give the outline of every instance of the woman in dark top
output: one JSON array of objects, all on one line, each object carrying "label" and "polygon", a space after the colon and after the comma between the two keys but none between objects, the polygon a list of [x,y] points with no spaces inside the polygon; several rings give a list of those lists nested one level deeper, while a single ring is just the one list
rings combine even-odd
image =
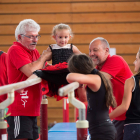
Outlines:
[{"label": "woman in dark top", "polygon": [[136,60],[134,62],[135,67],[134,71],[138,73],[137,74],[126,80],[124,88],[124,94],[122,102],[123,103],[114,110],[109,115],[111,119],[115,118],[115,117],[119,116],[125,112],[126,112],[126,118],[124,126],[124,135],[123,140],[140,140],[140,81],[140,48],[136,56]]},{"label": "woman in dark top", "polygon": [[[91,140],[115,140],[116,134],[116,130],[109,117],[109,106],[115,107],[116,106],[116,102],[113,95],[112,90],[111,84],[110,84],[109,80],[106,79],[103,74],[94,68],[94,65],[92,59],[86,55],[82,54],[78,54],[80,55],[74,55],[69,59],[68,64],[68,68],[71,73],[67,75],[67,80],[69,83],[73,82],[78,81],[81,85],[77,90],[79,98],[82,101],[86,101],[87,98],[88,104],[87,115],[87,119],[89,122],[89,132],[91,136]],[[84,86],[86,83],[86,87]]]}]

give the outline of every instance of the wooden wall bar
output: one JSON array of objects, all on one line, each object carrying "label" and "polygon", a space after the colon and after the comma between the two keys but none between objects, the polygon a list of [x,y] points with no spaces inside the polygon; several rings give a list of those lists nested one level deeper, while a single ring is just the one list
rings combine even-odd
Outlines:
[{"label": "wooden wall bar", "polygon": [[18,14],[21,13],[53,13],[58,12],[56,13],[71,12],[83,12],[81,13],[87,12],[85,13],[90,12],[126,12],[135,11],[135,12],[139,11],[140,7],[140,3],[138,2],[114,2],[98,3],[100,2],[95,3],[91,2],[81,3],[74,3],[68,2],[70,3],[44,3],[20,4],[1,4],[0,7],[0,13],[11,13],[16,14],[17,12],[17,7],[18,9]]},{"label": "wooden wall bar", "polygon": [[118,2],[116,1],[121,2],[126,2],[124,1],[131,2],[136,2],[140,0],[0,0],[0,3],[11,3],[9,4],[16,3],[43,3],[41,2],[45,3],[43,2],[48,3],[53,3],[51,2],[55,3],[58,2],[56,3],[70,2],[74,2],[72,3],[77,2],[84,2],[82,3],[86,2],[84,3],[89,2]]},{"label": "wooden wall bar", "polygon": [[[74,38],[68,43],[72,43],[75,45],[84,53],[88,54],[89,50],[89,42],[96,37],[103,37],[107,39],[110,44],[110,48],[116,48],[116,53],[124,58],[129,65],[134,74],[134,68],[133,61],[135,60],[135,56],[140,46],[140,0],[0,0],[0,49],[6,52],[15,40],[14,34],[16,27],[21,20],[30,18],[33,19],[40,24],[41,28],[40,34],[41,38],[38,42],[37,48],[41,54],[43,50],[47,49],[49,44],[55,43],[51,36],[53,26],[59,23],[65,23],[70,25],[74,34]],[[48,108],[49,118],[48,117],[49,122],[62,122],[62,101],[57,102],[52,98],[48,98],[50,104]],[[74,121],[74,107],[70,105],[70,121]],[[59,117],[56,117],[53,113],[56,112],[60,112]],[[54,105],[51,104],[54,103]]]},{"label": "wooden wall bar", "polygon": [[42,23],[43,24],[49,23],[50,24],[55,23],[55,24],[63,22],[66,23],[74,23],[72,24],[79,23],[109,23],[116,22],[114,23],[121,22],[140,22],[140,14],[139,12],[135,12],[129,13],[130,12],[124,13],[121,12],[117,13],[72,13],[58,14],[60,13],[52,14],[20,14],[12,14],[14,15],[8,14],[4,14],[0,15],[0,24],[19,24],[17,23],[24,19],[29,18],[33,19],[40,24]]},{"label": "wooden wall bar", "polygon": [[[130,43],[139,44],[140,42],[139,37],[140,39],[140,34],[136,33],[131,33],[133,34],[85,34],[87,35],[83,34],[75,34],[73,39],[69,42],[74,44],[77,45],[89,44],[92,40],[93,38],[101,36],[105,38],[109,41],[110,44],[126,44]],[[5,45],[9,45],[13,43],[13,41],[16,41],[14,35],[6,35],[8,36],[2,35],[4,36],[0,36],[1,38],[0,44],[1,46]],[[39,45],[50,44],[54,43],[56,42],[52,39],[51,35],[41,35],[41,39],[38,42]]]},{"label": "wooden wall bar", "polygon": [[[139,33],[140,31],[140,23],[135,23],[135,22],[133,23],[97,23],[99,24],[95,23],[85,23],[69,24],[71,27],[74,33],[74,34],[78,34],[83,33],[81,34],[85,33],[84,34],[92,33],[96,34],[94,33]],[[10,35],[14,35],[15,31],[15,29],[17,25],[13,24],[15,25],[0,25],[0,35],[5,35],[9,34]],[[52,30],[52,29],[55,24],[41,24],[41,29],[40,34],[51,34]]]}]

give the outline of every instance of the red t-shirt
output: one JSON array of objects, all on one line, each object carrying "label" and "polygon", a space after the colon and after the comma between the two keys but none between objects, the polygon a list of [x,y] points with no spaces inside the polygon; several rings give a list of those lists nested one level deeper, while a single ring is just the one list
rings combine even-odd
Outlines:
[{"label": "red t-shirt", "polygon": [[[7,54],[6,53],[2,53],[0,56],[0,86],[2,86],[8,84],[7,70],[6,58]],[[3,95],[1,95],[0,98],[0,103],[6,99],[7,97],[7,95],[5,94]]]},{"label": "red t-shirt", "polygon": [[[40,56],[39,52],[35,49],[36,50],[31,51],[17,42],[13,42],[15,43],[9,48],[7,55],[7,64],[8,78],[9,84],[14,83],[20,82],[21,81],[25,81],[27,78],[27,76],[18,69],[27,64],[37,60]],[[24,89],[24,93],[20,94],[16,92],[15,93],[15,99],[13,103],[8,107],[8,112],[7,114],[11,113],[11,116],[39,116],[40,114],[40,107],[42,95],[41,92],[41,84],[37,84],[33,86],[31,86],[29,87]]]},{"label": "red t-shirt", "polygon": [[[100,70],[109,74],[113,76],[112,77],[111,80],[113,89],[113,93],[116,99],[117,105],[118,107],[122,102],[122,100],[124,92],[124,84],[126,79],[130,78],[133,74],[130,69],[128,65],[124,59],[120,56],[116,55],[110,56],[110,54],[104,64]],[[115,120],[125,120],[126,116],[125,118],[125,113],[120,116],[115,118]],[[98,66],[97,69],[99,69]]]}]

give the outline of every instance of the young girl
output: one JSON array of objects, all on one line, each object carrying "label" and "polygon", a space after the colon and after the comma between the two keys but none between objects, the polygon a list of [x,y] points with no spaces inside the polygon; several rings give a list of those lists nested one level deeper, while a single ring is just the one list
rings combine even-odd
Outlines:
[{"label": "young girl", "polygon": [[126,80],[124,88],[124,94],[122,102],[123,103],[119,106],[109,114],[110,118],[112,119],[126,112],[126,118],[124,126],[124,135],[123,140],[140,140],[140,48],[136,56],[136,60],[134,62],[135,67],[134,71],[138,73],[137,74]]},{"label": "young girl", "polygon": [[70,27],[68,26],[70,25],[62,24],[62,23],[55,26],[54,27],[52,32],[52,36],[56,42],[56,44],[54,44],[50,45],[47,49],[49,57],[48,61],[52,60],[52,66],[48,66],[44,69],[35,71],[34,74],[43,79],[44,79],[42,82],[42,88],[43,94],[47,94],[49,96],[53,96],[57,98],[57,100],[59,100],[63,97],[58,96],[58,94],[57,92],[59,87],[60,87],[67,84],[66,77],[66,76],[69,72],[67,68],[67,61],[69,57],[73,54],[79,54],[81,53],[77,47],[71,44],[68,44],[68,42],[73,35]]},{"label": "young girl", "polygon": [[[116,132],[116,130],[109,117],[109,106],[115,107],[116,103],[112,92],[112,88],[110,82],[105,78],[103,74],[96,69],[95,70],[94,65],[92,59],[86,55],[82,54],[78,54],[80,55],[74,55],[69,59],[68,64],[68,68],[70,72],[72,72],[67,75],[67,80],[70,84],[71,83],[76,81],[80,83],[81,85],[77,90],[80,101],[82,99],[83,102],[87,97],[88,104],[87,115],[87,119],[89,122],[89,132],[91,136],[91,140],[115,140]],[[86,87],[86,88],[82,85],[84,84],[88,85]]]},{"label": "young girl", "polygon": [[70,25],[62,24],[62,23],[55,26],[54,27],[52,32],[52,36],[56,42],[56,44],[53,44],[49,46],[47,50],[53,53],[50,53],[50,61],[52,58],[52,65],[58,64],[60,63],[67,62],[68,58],[74,53],[75,54],[79,54],[81,53],[76,46],[72,45],[73,44],[68,44],[68,42],[73,36],[73,34],[71,28],[68,26]]}]

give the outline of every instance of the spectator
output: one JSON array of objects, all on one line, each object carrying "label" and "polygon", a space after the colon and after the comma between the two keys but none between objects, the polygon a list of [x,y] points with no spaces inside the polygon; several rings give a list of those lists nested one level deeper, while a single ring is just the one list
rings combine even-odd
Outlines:
[{"label": "spectator", "polygon": [[122,102],[123,103],[119,106],[113,111],[109,114],[110,118],[112,119],[118,116],[119,116],[125,112],[126,112],[126,118],[124,128],[124,135],[123,140],[140,140],[140,83],[139,85],[140,77],[140,48],[136,56],[136,60],[134,62],[135,68],[135,72],[137,72],[137,74],[126,80],[124,88],[124,94]]},{"label": "spectator", "polygon": [[[7,54],[4,52],[0,50],[0,86],[7,85],[8,83],[7,70],[6,58]],[[7,98],[7,95],[5,94],[3,95],[1,95],[0,98],[0,103],[3,101]]]},{"label": "spectator", "polygon": [[[40,57],[40,55],[36,48],[37,42],[41,36],[38,34],[40,30],[40,27],[34,20],[30,19],[26,19],[22,21],[21,21],[17,27],[15,31],[15,37],[17,41],[13,43],[13,44],[9,49],[7,55],[7,67],[8,72],[9,84],[23,81],[27,79],[32,73],[35,70],[43,68],[44,65],[47,59],[48,53],[47,51],[43,51],[42,55]],[[41,91],[40,84],[36,84],[36,85],[29,87],[25,88],[23,93],[19,93],[15,91],[15,98],[14,102],[10,105],[8,110],[8,114],[10,113],[11,115],[7,117],[7,121],[9,125],[8,130],[7,128],[8,136],[8,140],[18,139],[22,140],[33,139],[37,139],[38,137],[37,116],[41,115],[40,114],[40,107],[42,96]]]},{"label": "spectator", "polygon": [[[124,59],[120,56],[116,55],[110,56],[109,51],[110,47],[109,44],[106,39],[102,38],[103,37],[99,37],[94,39],[90,42],[89,49],[89,55],[92,59],[95,64],[97,69],[103,72],[106,77],[111,80],[113,88],[113,93],[116,99],[117,105],[118,106],[121,104],[124,92],[124,86],[125,80],[129,78],[133,75],[128,65]],[[124,121],[126,117],[125,118],[125,113],[121,115],[115,118],[114,118],[113,122],[116,128],[117,132],[117,140],[121,140],[123,139],[123,135]]]}]

